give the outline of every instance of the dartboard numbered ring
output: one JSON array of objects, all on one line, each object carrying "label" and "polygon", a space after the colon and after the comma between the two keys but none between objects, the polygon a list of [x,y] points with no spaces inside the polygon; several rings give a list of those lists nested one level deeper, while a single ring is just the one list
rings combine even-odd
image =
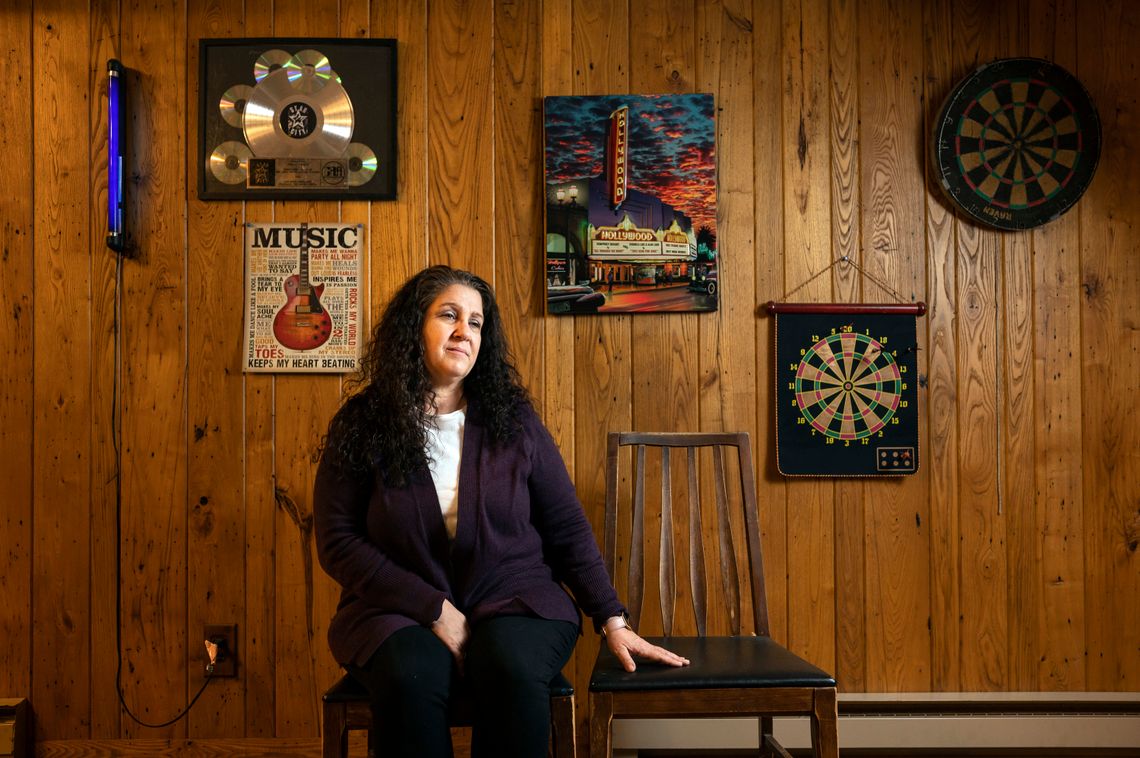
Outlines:
[{"label": "dartboard numbered ring", "polygon": [[980,223],[1006,230],[1028,229],[1047,223],[1073,207],[1090,183],[1101,152],[1100,120],[1089,94],[1075,77],[1052,62],[1030,58],[1010,58],[983,65],[955,87],[942,106],[935,128],[933,154],[943,190],[960,209]]}]

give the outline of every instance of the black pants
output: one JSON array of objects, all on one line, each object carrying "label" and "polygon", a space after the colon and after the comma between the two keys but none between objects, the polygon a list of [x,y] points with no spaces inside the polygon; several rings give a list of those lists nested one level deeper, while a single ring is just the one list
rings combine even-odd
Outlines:
[{"label": "black pants", "polygon": [[349,672],[370,690],[374,732],[380,757],[449,758],[452,754],[448,716],[453,696],[468,698],[473,722],[472,758],[545,758],[550,734],[549,683],[570,658],[577,636],[577,626],[568,622],[507,615],[480,622],[470,630],[462,673],[448,650],[430,629],[416,626],[400,630],[386,640],[364,667],[348,667]]}]

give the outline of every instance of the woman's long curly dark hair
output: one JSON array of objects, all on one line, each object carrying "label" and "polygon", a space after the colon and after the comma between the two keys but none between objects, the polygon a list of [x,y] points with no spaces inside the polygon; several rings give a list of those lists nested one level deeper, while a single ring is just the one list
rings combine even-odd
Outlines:
[{"label": "woman's long curly dark hair", "polygon": [[511,439],[520,429],[519,410],[529,399],[512,360],[493,290],[482,278],[465,271],[438,264],[417,273],[395,293],[373,331],[362,364],[361,375],[353,381],[357,391],[348,398],[332,419],[322,453],[344,475],[363,475],[377,470],[390,485],[402,486],[413,471],[427,465],[425,426],[432,397],[432,388],[424,361],[422,334],[426,311],[444,289],[457,284],[472,288],[481,296],[483,316],[479,354],[463,385],[466,398],[476,404],[493,444]]}]

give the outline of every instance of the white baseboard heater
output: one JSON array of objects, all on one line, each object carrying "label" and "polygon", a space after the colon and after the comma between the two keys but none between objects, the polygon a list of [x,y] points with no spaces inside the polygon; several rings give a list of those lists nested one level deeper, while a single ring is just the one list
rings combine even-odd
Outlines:
[{"label": "white baseboard heater", "polygon": [[[1011,693],[843,693],[839,694],[839,749],[990,750],[1036,748],[1041,749],[1140,750],[1140,692],[1015,692]],[[615,719],[613,728],[614,758],[634,758],[640,750],[756,750],[758,743],[757,719],[727,718],[723,719],[675,719],[657,720]],[[788,750],[810,749],[810,727],[807,718],[775,719],[774,732]]]}]

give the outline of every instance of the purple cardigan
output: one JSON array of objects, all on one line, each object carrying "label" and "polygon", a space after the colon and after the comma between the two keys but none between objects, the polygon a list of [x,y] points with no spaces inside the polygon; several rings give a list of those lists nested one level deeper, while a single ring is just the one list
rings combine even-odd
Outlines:
[{"label": "purple cardigan", "polygon": [[466,419],[460,465],[458,521],[455,539],[449,544],[433,480],[426,468],[414,473],[403,488],[387,487],[378,475],[358,480],[342,477],[323,460],[317,472],[313,502],[318,556],[323,569],[342,586],[342,595],[328,632],[330,648],[338,663],[363,665],[390,634],[405,626],[430,624],[439,616],[444,598],[448,599],[473,622],[496,615],[530,615],[579,623],[576,605],[560,583],[564,583],[584,612],[598,623],[625,610],[612,587],[594,537],[553,439],[529,404],[522,411],[522,430],[511,443],[492,447],[475,405],[470,406]]}]

